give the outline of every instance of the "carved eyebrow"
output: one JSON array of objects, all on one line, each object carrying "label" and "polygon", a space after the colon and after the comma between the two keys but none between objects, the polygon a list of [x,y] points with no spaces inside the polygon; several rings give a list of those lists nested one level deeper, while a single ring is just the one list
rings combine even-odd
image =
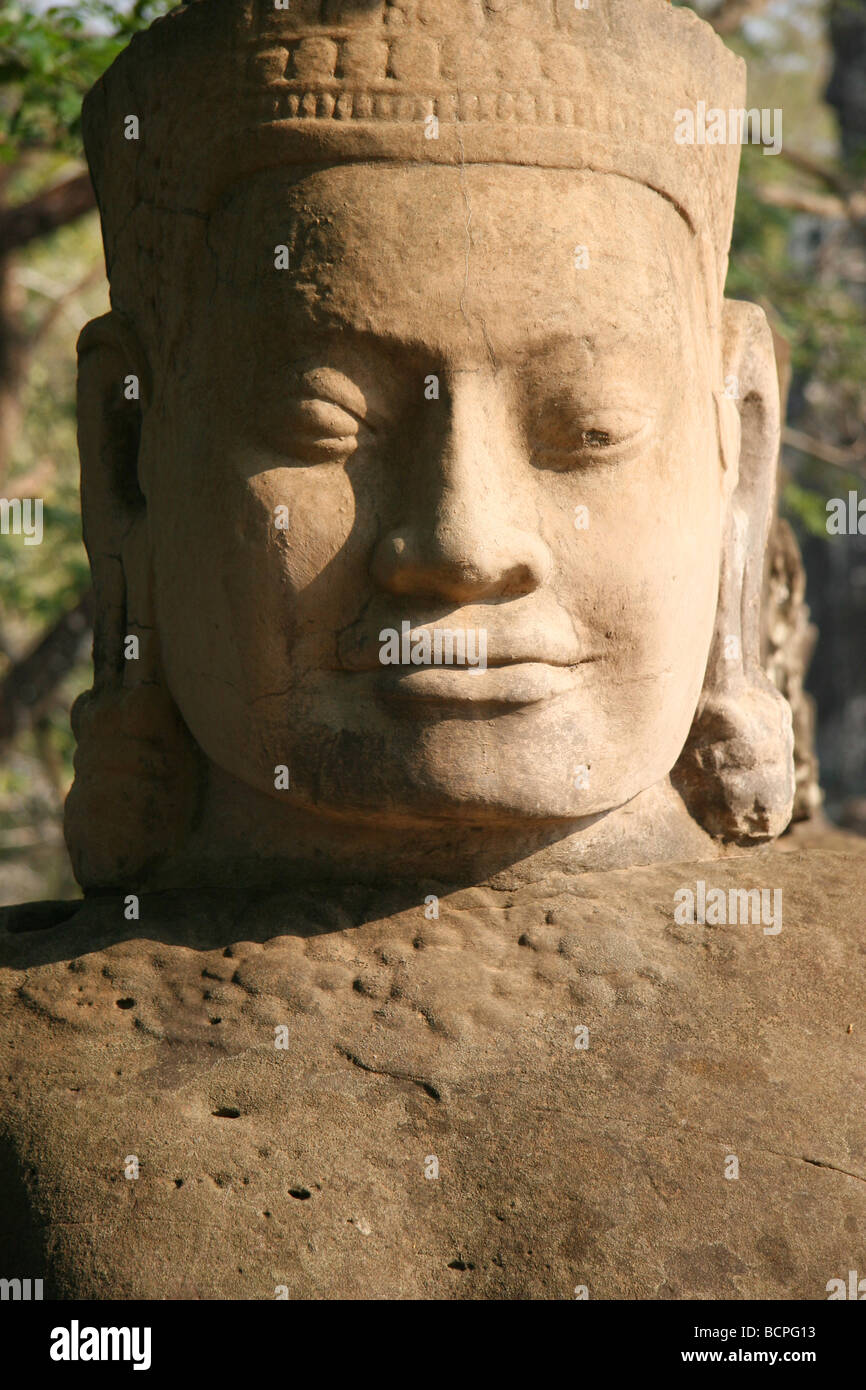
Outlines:
[{"label": "carved eyebrow", "polygon": [[565,350],[572,351],[576,348],[581,349],[591,356],[595,354],[597,346],[595,337],[585,332],[573,333],[560,330],[551,330],[541,339],[533,345],[533,358],[552,356]]},{"label": "carved eyebrow", "polygon": [[[428,361],[438,354],[438,348],[415,335],[404,336],[385,329],[381,332],[359,326],[333,305],[313,308],[304,300],[299,300],[297,308],[309,324],[309,342],[348,341],[360,355],[367,355],[371,351],[390,353],[397,352],[403,360],[407,355],[415,356],[422,361]],[[303,336],[305,329],[299,328],[299,336]]]},{"label": "carved eyebrow", "polygon": [[[384,426],[391,416],[382,393],[384,382],[431,371],[445,371],[455,362],[446,342],[424,339],[413,332],[403,335],[383,326],[381,331],[355,323],[334,305],[314,306],[299,296],[296,310],[309,326],[299,323],[295,331],[300,356],[309,356],[318,344],[326,355],[336,344],[347,349],[365,368],[362,376],[367,413],[364,420]],[[494,348],[499,365],[511,367],[528,385],[537,374],[532,368],[559,358],[563,390],[574,377],[598,368],[608,359],[634,357],[635,339],[619,326],[611,327],[611,338],[603,328],[590,331],[582,324],[573,331],[557,326],[509,343],[497,342]],[[639,375],[634,380],[635,391],[646,385],[646,377],[653,379],[659,362],[643,359]],[[343,368],[337,355],[332,360],[334,369],[347,379],[355,380],[351,360]],[[489,361],[489,347],[483,355]]]}]

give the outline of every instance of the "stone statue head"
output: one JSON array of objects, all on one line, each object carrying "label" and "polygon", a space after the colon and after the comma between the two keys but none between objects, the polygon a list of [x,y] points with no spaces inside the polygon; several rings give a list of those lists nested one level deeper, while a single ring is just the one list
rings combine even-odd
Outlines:
[{"label": "stone statue head", "polygon": [[282,874],[458,874],[496,883],[497,876],[702,856],[777,836],[790,819],[793,784],[790,708],[761,671],[758,626],[765,547],[775,499],[779,405],[771,337],[760,309],[723,298],[740,150],[736,145],[677,143],[677,110],[743,106],[744,66],[693,13],[651,0],[382,0],[194,0],[134,39],[85,101],[85,142],[102,218],[112,312],[86,326],[79,344],[83,517],[97,600],[94,685],[73,712],[79,746],[66,837],[85,889],[281,878]]}]

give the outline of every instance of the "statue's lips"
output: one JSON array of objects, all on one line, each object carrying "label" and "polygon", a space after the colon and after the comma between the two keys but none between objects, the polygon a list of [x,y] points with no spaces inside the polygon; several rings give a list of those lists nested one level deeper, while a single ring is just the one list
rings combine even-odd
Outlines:
[{"label": "statue's lips", "polygon": [[537,661],[522,661],[484,668],[464,666],[395,666],[384,668],[377,684],[378,693],[389,700],[481,704],[524,705],[538,703],[576,688],[573,668]]},{"label": "statue's lips", "polygon": [[[344,670],[370,674],[376,671],[375,688],[378,697],[390,701],[476,706],[495,704],[512,707],[539,703],[576,688],[576,669],[593,657],[585,642],[577,639],[570,617],[557,605],[532,595],[502,607],[475,605],[413,624],[405,634],[403,621],[370,625],[370,615],[355,630],[355,642],[345,642],[340,653]],[[383,632],[400,633],[401,641],[389,650],[398,660],[384,661]],[[429,636],[426,661],[416,660],[415,640],[425,633]],[[439,633],[450,633],[455,641],[442,647],[437,661],[435,642]]]},{"label": "statue's lips", "polygon": [[[476,667],[499,668],[532,666],[562,668],[576,666],[588,658],[589,634],[577,635],[571,617],[554,601],[533,594],[501,605],[467,605],[444,614],[411,613],[408,634],[403,631],[407,620],[392,618],[384,607],[377,612],[366,611],[364,618],[342,632],[338,644],[338,662],[345,672],[432,673],[436,671],[462,676]],[[430,641],[427,661],[413,660],[416,640],[426,634]],[[397,638],[396,661],[387,661],[384,633],[393,633]],[[438,637],[443,644],[444,659],[429,658]],[[469,676],[473,680],[480,680],[480,675]]]}]

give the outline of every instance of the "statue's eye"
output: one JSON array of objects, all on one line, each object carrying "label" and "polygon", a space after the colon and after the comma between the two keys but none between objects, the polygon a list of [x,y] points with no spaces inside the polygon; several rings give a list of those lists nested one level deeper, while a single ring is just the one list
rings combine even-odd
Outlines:
[{"label": "statue's eye", "polygon": [[574,419],[565,411],[560,411],[538,431],[531,444],[532,460],[537,467],[560,471],[601,463],[624,462],[636,456],[647,444],[652,432],[652,420],[648,415],[629,409],[619,409],[594,412],[591,418]]},{"label": "statue's eye", "polygon": [[357,416],[330,400],[305,398],[294,401],[287,424],[287,452],[313,462],[347,459],[357,448],[361,422]]},{"label": "statue's eye", "polygon": [[592,428],[582,431],[581,438],[582,444],[586,447],[610,447],[612,442],[611,437],[607,431]]}]

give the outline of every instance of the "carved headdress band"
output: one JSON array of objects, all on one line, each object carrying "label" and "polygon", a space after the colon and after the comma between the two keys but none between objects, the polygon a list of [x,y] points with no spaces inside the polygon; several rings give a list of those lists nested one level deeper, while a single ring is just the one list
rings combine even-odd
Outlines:
[{"label": "carved headdress band", "polygon": [[[136,37],[86,98],[84,120],[85,142],[100,206],[110,271],[119,237],[139,206],[207,212],[230,184],[256,171],[283,166],[376,160],[428,163],[502,163],[614,173],[639,181],[668,198],[711,247],[720,285],[725,270],[740,155],[736,144],[679,145],[674,138],[677,109],[742,107],[745,66],[691,10],[673,9],[667,0],[589,0],[585,10],[571,0],[287,0],[193,0]],[[138,139],[126,139],[129,115],[138,117]]]}]

